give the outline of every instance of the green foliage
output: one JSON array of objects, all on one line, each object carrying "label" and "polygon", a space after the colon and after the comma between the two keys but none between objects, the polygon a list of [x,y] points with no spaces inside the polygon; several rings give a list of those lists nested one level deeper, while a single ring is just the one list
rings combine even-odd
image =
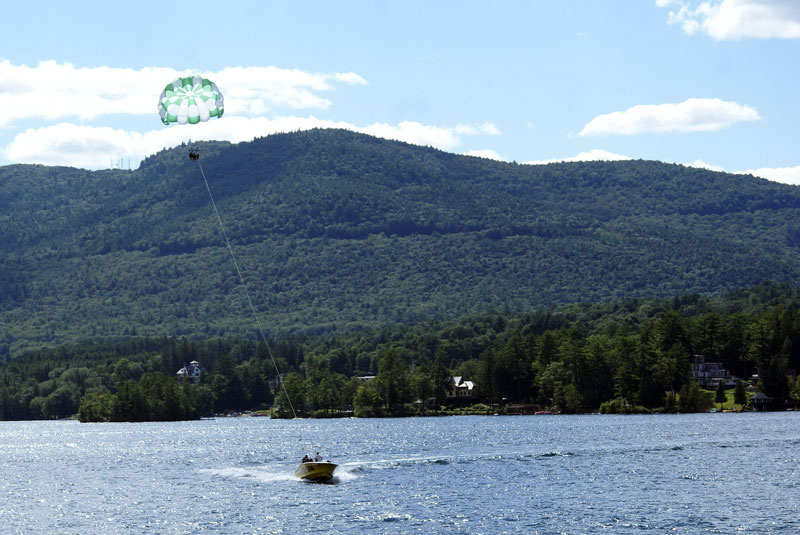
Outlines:
[{"label": "green foliage", "polygon": [[601,403],[598,411],[602,414],[645,414],[651,412],[650,410],[643,406],[630,404],[625,398],[615,398],[614,399]]},{"label": "green foliage", "polygon": [[111,420],[111,416],[112,394],[105,388],[93,389],[86,392],[81,400],[78,413],[79,421],[84,422],[105,422]]},{"label": "green foliage", "polygon": [[714,402],[720,404],[720,409],[722,409],[722,405],[726,402],[727,398],[726,392],[725,385],[723,381],[719,381],[715,391]]},{"label": "green foliage", "polygon": [[709,410],[713,405],[712,394],[701,389],[697,383],[692,382],[687,385],[682,386],[678,396],[677,409],[680,412],[703,412]]},{"label": "green foliage", "polygon": [[289,372],[284,379],[278,394],[275,398],[275,404],[273,408],[273,416],[280,418],[290,418],[296,415],[302,415],[306,409],[304,388],[302,376],[295,372]]},{"label": "green foliage", "polygon": [[762,392],[775,400],[785,400],[789,397],[790,391],[790,387],[786,371],[791,353],[791,341],[788,337],[784,342],[781,351],[774,354],[769,354],[760,359],[759,385]]},{"label": "green foliage", "polygon": [[369,381],[359,386],[356,391],[353,401],[355,417],[368,417],[382,415],[382,403],[377,383],[373,381]]},{"label": "green foliage", "polygon": [[[540,166],[512,164],[458,155],[338,130],[318,130],[268,136],[245,144],[200,143],[201,160],[259,314],[273,336],[310,335],[380,329],[385,325],[454,320],[495,307],[524,313],[576,302],[604,303],[682,295],[689,307],[696,294],[714,295],[766,281],[800,282],[799,234],[800,190],[755,178],[650,161],[580,162]],[[16,164],[0,168],[0,356],[14,358],[29,349],[96,338],[176,337],[203,340],[218,337],[257,338],[246,303],[212,212],[197,166],[186,157],[186,146],[151,155],[136,171],[98,171]],[[720,344],[715,319],[708,317],[695,350],[740,363],[742,345],[733,337]],[[532,370],[507,368],[507,355],[487,364],[503,371],[493,389],[527,396]],[[444,364],[478,357],[483,340],[471,337],[476,346],[466,347],[454,336]],[[661,375],[636,392],[651,401],[665,379]],[[592,405],[602,391],[580,401]],[[681,333],[672,333],[673,343],[681,344]]]},{"label": "green foliage", "polygon": [[791,395],[792,399],[800,401],[800,376],[798,376],[794,382],[793,387],[792,385]]},{"label": "green foliage", "polygon": [[409,401],[410,395],[408,385],[408,372],[405,355],[397,348],[388,348],[382,352],[378,366],[378,374],[374,381],[376,385],[379,398],[388,414],[393,414],[397,412],[400,406]]},{"label": "green foliage", "polygon": [[[688,296],[666,300],[643,300],[597,305],[577,305],[526,314],[492,311],[451,321],[350,332],[331,336],[270,340],[270,347],[245,339],[176,340],[167,338],[96,341],[29,352],[0,365],[0,415],[3,419],[66,418],[77,413],[82,421],[132,421],[189,419],[211,414],[271,407],[275,417],[308,416],[393,416],[436,411],[449,404],[444,390],[455,374],[477,384],[477,395],[467,403],[484,403],[490,412],[502,412],[504,403],[538,406],[565,413],[588,412],[704,411],[712,406],[716,397],[689,380],[690,358],[699,348],[711,352],[741,379],[760,372],[760,387],[769,394],[778,393],[776,406],[797,393],[797,384],[787,378],[787,369],[800,369],[800,299],[794,287],[765,284],[747,291],[737,291],[720,298]],[[198,384],[177,382],[175,371],[191,360],[198,360],[205,369]],[[745,386],[741,380],[733,396],[741,406]],[[282,387],[271,354],[284,377]]]},{"label": "green foliage", "polygon": [[734,392],[734,403],[740,406],[744,406],[748,402],[748,398],[744,382],[738,379]]}]

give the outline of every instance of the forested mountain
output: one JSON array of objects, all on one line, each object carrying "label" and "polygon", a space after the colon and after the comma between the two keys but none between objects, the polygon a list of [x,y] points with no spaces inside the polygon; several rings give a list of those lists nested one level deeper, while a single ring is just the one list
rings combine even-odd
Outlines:
[{"label": "forested mountain", "polygon": [[464,156],[339,130],[316,130],[268,136],[245,144],[199,143],[200,163],[189,160],[186,146],[163,151],[145,160],[138,169],[91,172],[72,168],[19,165],[0,167],[0,359],[40,345],[55,345],[89,338],[253,336],[255,325],[209,201],[200,165],[207,178],[256,308],[270,335],[310,334],[460,317],[494,308],[529,311],[572,302],[605,302],[644,297],[669,297],[689,293],[716,294],[768,280],[796,284],[800,279],[800,189],[748,176],[727,174],[650,161],[590,162],[529,166]]}]

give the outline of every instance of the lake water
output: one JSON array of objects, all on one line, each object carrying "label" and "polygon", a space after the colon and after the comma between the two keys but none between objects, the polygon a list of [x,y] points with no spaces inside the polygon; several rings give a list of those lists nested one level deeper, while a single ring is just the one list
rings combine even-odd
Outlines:
[{"label": "lake water", "polygon": [[[82,424],[75,422],[0,422],[0,533],[46,534],[209,533],[241,534],[354,533],[530,534],[585,533],[800,533],[800,412],[751,414],[709,414],[666,416],[537,416],[273,421],[265,418],[222,419],[175,423],[121,424]],[[292,475],[303,453],[318,451],[341,465],[332,485],[300,482]]]}]

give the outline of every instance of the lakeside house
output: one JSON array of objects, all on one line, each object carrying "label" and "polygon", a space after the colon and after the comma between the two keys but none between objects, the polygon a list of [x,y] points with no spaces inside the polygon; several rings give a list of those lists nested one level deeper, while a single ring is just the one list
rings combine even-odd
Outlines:
[{"label": "lakeside house", "polygon": [[176,373],[177,377],[180,382],[189,381],[193,383],[197,383],[200,379],[202,371],[200,365],[198,361],[192,361],[188,364],[183,367]]},{"label": "lakeside house", "polygon": [[750,405],[753,411],[766,411],[771,409],[773,404],[774,399],[761,392],[759,392],[750,398]]},{"label": "lakeside house", "polygon": [[690,372],[690,379],[698,383],[700,387],[713,389],[716,388],[719,382],[723,382],[726,388],[732,388],[736,386],[736,378],[732,376],[728,370],[724,368],[720,362],[705,362],[705,355],[693,355],[692,360],[692,366]]},{"label": "lakeside house", "polygon": [[473,381],[467,381],[463,380],[462,376],[453,376],[448,383],[446,389],[446,397],[448,401],[473,401],[477,396],[477,387]]}]

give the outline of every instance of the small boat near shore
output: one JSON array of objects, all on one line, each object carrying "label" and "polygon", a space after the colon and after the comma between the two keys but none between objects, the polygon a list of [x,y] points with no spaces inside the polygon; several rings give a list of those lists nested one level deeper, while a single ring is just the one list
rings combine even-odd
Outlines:
[{"label": "small boat near shore", "polygon": [[300,464],[295,473],[297,477],[306,481],[321,482],[328,481],[333,478],[333,474],[338,465],[330,462],[305,462]]}]

